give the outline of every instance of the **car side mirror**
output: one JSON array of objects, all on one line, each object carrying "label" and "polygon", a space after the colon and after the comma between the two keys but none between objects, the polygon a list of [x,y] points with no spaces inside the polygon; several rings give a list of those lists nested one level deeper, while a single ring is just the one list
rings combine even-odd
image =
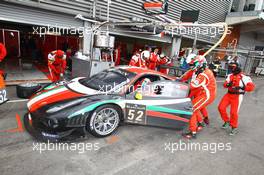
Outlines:
[{"label": "car side mirror", "polygon": [[134,98],[137,100],[142,100],[143,98],[142,94],[138,92],[136,92]]}]

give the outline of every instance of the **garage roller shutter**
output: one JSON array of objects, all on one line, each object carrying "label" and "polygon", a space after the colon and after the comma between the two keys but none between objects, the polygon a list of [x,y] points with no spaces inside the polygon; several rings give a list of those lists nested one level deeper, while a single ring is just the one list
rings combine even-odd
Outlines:
[{"label": "garage roller shutter", "polygon": [[79,27],[83,26],[83,22],[74,18],[76,16],[72,15],[68,15],[45,10],[42,10],[38,8],[29,7],[16,5],[12,4],[8,4],[0,2],[0,20],[3,21],[13,22],[26,24],[35,25],[46,26],[51,25],[49,26],[68,27]]}]

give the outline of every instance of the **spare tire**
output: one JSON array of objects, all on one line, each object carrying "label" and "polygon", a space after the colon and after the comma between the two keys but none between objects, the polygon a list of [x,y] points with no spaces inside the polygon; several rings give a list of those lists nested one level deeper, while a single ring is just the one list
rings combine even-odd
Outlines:
[{"label": "spare tire", "polygon": [[26,83],[20,84],[16,86],[17,97],[22,98],[28,99],[29,98],[35,93],[42,87],[40,84],[31,82]]}]

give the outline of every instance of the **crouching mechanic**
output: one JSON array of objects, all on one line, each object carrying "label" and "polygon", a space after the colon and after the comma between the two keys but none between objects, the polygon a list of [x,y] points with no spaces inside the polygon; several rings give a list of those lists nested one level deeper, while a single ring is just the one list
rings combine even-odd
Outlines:
[{"label": "crouching mechanic", "polygon": [[[243,94],[244,96],[245,92],[250,92],[254,90],[255,86],[250,77],[247,76],[242,73],[241,68],[240,68],[238,63],[234,62],[230,62],[232,63],[229,63],[229,69],[231,70],[231,74],[229,74],[224,84],[224,88],[228,88],[228,93],[224,95],[218,107],[218,109],[221,115],[221,117],[224,122],[222,126],[223,129],[229,129],[230,125],[231,126],[231,130],[229,134],[232,135],[236,134],[239,131],[237,130],[238,124],[238,115],[239,109],[243,99]],[[227,114],[226,110],[229,105],[231,106],[230,111],[230,119]]]},{"label": "crouching mechanic", "polygon": [[206,116],[208,121],[208,115],[206,108],[209,104],[210,104],[215,100],[217,87],[215,78],[211,70],[207,68],[206,61],[206,59],[202,56],[198,56],[194,54],[191,54],[191,55],[187,57],[187,62],[190,66],[192,68],[181,77],[180,81],[184,82],[188,80],[189,79],[191,79],[190,86],[190,93],[189,97],[192,98],[193,108],[193,114],[189,122],[189,132],[183,134],[183,136],[189,139],[194,138],[196,138],[196,135],[197,131],[201,130],[202,126],[205,126],[201,123],[203,123],[203,118],[201,115],[202,112]]},{"label": "crouching mechanic", "polygon": [[66,61],[66,57],[65,53],[61,50],[57,50],[50,53],[49,52],[48,59],[48,66],[52,80],[52,82],[54,82],[58,81],[62,78],[63,78],[64,73],[66,68],[67,63]]},{"label": "crouching mechanic", "polygon": [[140,51],[136,51],[136,52],[132,57],[129,63],[129,66],[134,66],[144,68],[148,67],[146,65],[146,58],[149,57],[149,53],[145,51],[141,52]]}]

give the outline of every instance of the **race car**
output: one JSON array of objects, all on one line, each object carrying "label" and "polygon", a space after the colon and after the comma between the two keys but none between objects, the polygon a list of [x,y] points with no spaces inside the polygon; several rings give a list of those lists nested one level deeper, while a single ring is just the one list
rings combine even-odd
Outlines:
[{"label": "race car", "polygon": [[28,112],[24,117],[25,128],[35,137],[52,140],[58,140],[70,135],[75,131],[83,131],[88,132],[97,137],[105,137],[116,131],[120,123],[125,123],[154,126],[177,129],[181,130],[187,125],[192,113],[192,105],[191,101],[188,97],[189,89],[188,85],[182,83],[176,82],[174,78],[156,71],[135,67],[118,67],[103,71],[89,78],[76,78],[67,83],[57,84],[53,84],[43,88],[30,99],[27,104]]}]

